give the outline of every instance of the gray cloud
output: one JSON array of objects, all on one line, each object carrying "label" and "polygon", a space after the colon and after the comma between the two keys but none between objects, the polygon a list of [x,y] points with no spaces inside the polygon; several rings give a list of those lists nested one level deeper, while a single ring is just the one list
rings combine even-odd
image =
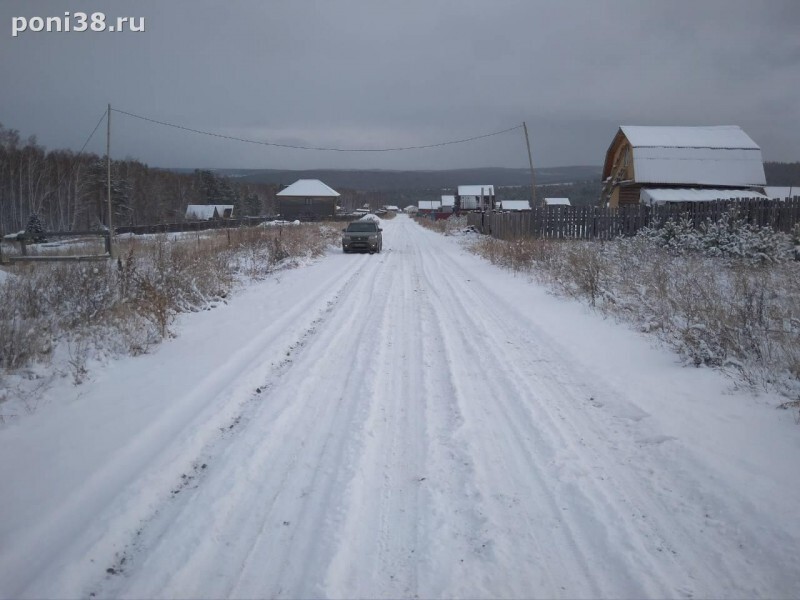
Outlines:
[{"label": "gray cloud", "polygon": [[[599,164],[619,124],[740,124],[761,146],[766,160],[800,160],[800,107],[795,90],[800,88],[800,3],[794,2],[533,2],[484,1],[326,2],[75,2],[2,2],[0,15],[0,122],[51,147],[80,147],[107,105],[193,128],[234,136],[314,146],[379,147],[432,143],[504,129],[526,120],[532,135],[534,159],[537,165]],[[283,168],[343,167],[396,168],[443,168],[485,166],[527,166],[527,157],[520,131],[465,145],[400,153],[327,153],[277,149],[209,138],[155,126],[114,113],[112,155],[134,157],[156,166]],[[145,17],[145,33],[27,33],[11,38],[12,16],[51,16],[101,10],[109,17]],[[98,135],[89,148],[103,153],[103,136]]]}]

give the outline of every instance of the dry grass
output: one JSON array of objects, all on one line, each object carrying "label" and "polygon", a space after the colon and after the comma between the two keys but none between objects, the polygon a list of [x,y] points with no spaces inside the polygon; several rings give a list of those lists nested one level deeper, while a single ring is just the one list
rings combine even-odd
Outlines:
[{"label": "dry grass", "polygon": [[87,358],[97,351],[134,355],[143,353],[172,333],[169,329],[177,314],[201,309],[228,297],[238,281],[263,278],[276,269],[294,265],[301,259],[317,257],[339,237],[334,227],[309,223],[309,225],[207,231],[190,234],[121,238],[118,245],[119,260],[87,263],[21,263],[11,270],[14,276],[0,284],[0,368],[7,373],[50,358],[56,345],[62,342],[67,345],[74,380],[78,384],[85,376]]},{"label": "dry grass", "polygon": [[727,258],[713,258],[700,254],[676,254],[643,237],[605,242],[538,240],[523,239],[509,242],[483,237],[472,246],[473,250],[494,263],[513,270],[528,272],[562,293],[583,299],[607,314],[634,324],[642,330],[655,333],[671,345],[692,364],[714,366],[736,375],[737,379],[749,385],[777,389],[793,398],[800,396],[800,261],[769,262]]},{"label": "dry grass", "polygon": [[450,216],[448,219],[432,220],[426,217],[415,217],[416,222],[427,229],[441,233],[444,235],[452,235],[454,232],[462,230],[467,226],[467,216]]}]

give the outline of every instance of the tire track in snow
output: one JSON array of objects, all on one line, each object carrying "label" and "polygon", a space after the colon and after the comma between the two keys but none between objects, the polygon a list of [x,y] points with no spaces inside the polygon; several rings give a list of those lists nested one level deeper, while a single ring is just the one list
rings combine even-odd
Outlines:
[{"label": "tire track in snow", "polygon": [[[663,518],[673,514],[673,498],[668,505],[649,481],[649,475],[659,467],[636,443],[635,431],[644,425],[636,421],[629,425],[631,440],[627,447],[610,449],[604,439],[611,424],[586,413],[588,390],[607,398],[620,393],[595,380],[587,386],[562,366],[571,362],[553,343],[545,355],[544,336],[536,346],[526,336],[536,332],[519,327],[520,320],[499,318],[505,311],[480,315],[479,319],[471,318],[467,307],[496,305],[499,299],[480,284],[464,286],[469,275],[443,253],[434,259],[436,276],[450,288],[447,297],[460,302],[454,313],[461,316],[458,331],[481,330],[487,344],[474,345],[475,336],[462,336],[462,342],[486,357],[498,403],[518,426],[516,436],[523,446],[526,431],[537,431],[543,443],[536,444],[540,452],[549,449],[554,458],[540,476],[558,491],[552,496],[570,500],[566,522],[576,513],[588,518],[571,524],[570,528],[583,548],[593,548],[591,573],[598,574],[601,595],[710,595],[727,588],[727,596],[758,595],[758,587],[741,582],[737,543],[711,536],[698,537],[696,529]],[[693,490],[693,486],[662,472],[668,489]],[[611,569],[606,565],[617,551],[624,560]],[[613,530],[599,524],[611,520],[615,525]],[[777,577],[787,566],[774,568]],[[628,574],[627,588],[619,588]],[[531,467],[535,468],[542,462],[533,460]],[[778,565],[786,561],[776,554]],[[585,534],[593,529],[594,533],[587,539]],[[763,582],[769,588],[769,574]],[[727,545],[728,552],[719,551]]]},{"label": "tire track in snow", "polygon": [[[23,571],[31,574],[13,595],[22,596],[87,595],[98,586],[87,579],[93,572],[95,581],[103,581],[109,568],[118,573],[124,561],[125,568],[131,567],[125,550],[141,543],[142,526],[169,503],[190,476],[195,484],[206,471],[200,468],[203,449],[217,443],[221,430],[229,431],[240,421],[243,409],[252,400],[253,392],[264,372],[263,361],[276,360],[276,340],[288,339],[308,325],[318,307],[324,306],[347,286],[347,282],[331,289],[331,284],[336,282],[336,275],[332,273],[320,282],[323,292],[322,298],[311,295],[285,315],[292,325],[276,324],[256,334],[250,342],[179,398],[173,399],[161,418],[112,455],[101,469],[74,494],[66,498],[56,513],[49,514],[30,535],[28,540],[19,542],[16,559],[26,561]],[[53,539],[52,551],[25,553],[26,544],[36,544],[40,529],[50,529],[61,532],[72,531],[74,539],[68,542]],[[79,578],[73,565],[74,557],[85,557],[83,566]],[[40,576],[36,569],[47,569],[47,577]],[[117,489],[113,497],[103,491]],[[120,482],[115,489],[108,480]],[[97,507],[92,513],[85,506]],[[354,264],[355,271],[364,265]]]},{"label": "tire track in snow", "polygon": [[[122,595],[139,596],[170,595],[170,589],[190,596],[235,597],[249,596],[314,595],[320,584],[312,577],[324,571],[321,564],[328,556],[325,549],[336,543],[335,530],[342,518],[331,499],[339,496],[339,489],[349,478],[348,471],[359,446],[358,431],[365,414],[365,404],[358,399],[370,395],[364,388],[363,370],[369,370],[374,358],[368,347],[358,348],[357,341],[375,313],[369,297],[381,285],[379,259],[371,257],[360,276],[344,287],[344,293],[330,316],[318,327],[312,339],[297,354],[283,376],[272,384],[268,402],[260,404],[247,425],[217,459],[217,468],[209,473],[207,482],[186,500],[182,510],[175,518],[167,535],[150,546],[138,572],[145,576],[135,577],[122,590]],[[193,517],[206,507],[211,508],[209,523],[196,523]],[[176,547],[175,539],[192,539],[192,548]],[[207,535],[209,531],[224,532],[224,539]],[[327,348],[338,349],[333,357]],[[318,364],[323,357],[330,362]]]}]

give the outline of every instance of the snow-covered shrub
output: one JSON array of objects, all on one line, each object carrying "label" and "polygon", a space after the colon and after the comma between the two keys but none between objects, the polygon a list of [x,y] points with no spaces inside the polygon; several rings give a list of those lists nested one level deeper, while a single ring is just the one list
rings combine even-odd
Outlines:
[{"label": "snow-covered shrub", "polygon": [[445,219],[432,220],[431,218],[425,216],[417,217],[416,222],[428,229],[447,235],[454,235],[458,232],[463,231],[467,225],[467,216],[460,216],[452,215]]},{"label": "snow-covered shrub", "polygon": [[[800,394],[800,280],[800,262],[759,258],[758,252],[732,247],[725,228],[706,230],[708,237],[680,222],[671,224],[667,231],[653,230],[642,235],[605,242],[557,240],[528,240],[508,242],[483,236],[470,247],[493,263],[515,270],[526,270],[559,292],[585,299],[607,314],[633,324],[642,331],[655,334],[678,351],[689,364],[714,366],[735,374],[742,382],[776,388],[787,395]],[[524,248],[528,250],[529,258],[513,258]],[[751,249],[760,247],[750,240],[746,247]],[[771,251],[762,244],[760,252]]]},{"label": "snow-covered shrub", "polygon": [[[68,368],[76,382],[82,381],[93,354],[141,354],[170,334],[169,328],[175,316],[182,312],[199,310],[227,297],[238,281],[260,276],[276,268],[279,262],[320,255],[338,236],[338,232],[329,226],[298,225],[290,227],[260,228],[215,231],[186,235],[162,235],[143,238],[120,238],[118,248],[119,260],[84,263],[44,263],[16,265],[14,275],[0,279],[0,390],[2,386],[2,369],[15,370],[40,360],[49,360],[56,344],[66,348]],[[242,267],[257,260],[265,269],[249,272]]]},{"label": "snow-covered shrub", "polygon": [[792,237],[769,228],[749,224],[733,209],[717,220],[708,219],[696,229],[689,220],[684,218],[678,221],[670,219],[659,226],[641,229],[636,235],[650,240],[657,245],[676,253],[698,252],[710,257],[722,257],[739,258],[765,262],[778,262],[794,258],[794,244]]}]

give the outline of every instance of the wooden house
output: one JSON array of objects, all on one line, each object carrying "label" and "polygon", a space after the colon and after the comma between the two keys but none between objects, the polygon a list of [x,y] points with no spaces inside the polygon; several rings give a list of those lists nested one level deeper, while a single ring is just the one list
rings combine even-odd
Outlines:
[{"label": "wooden house", "polygon": [[336,213],[336,199],[341,195],[318,179],[301,179],[277,193],[278,211],[282,218],[286,220],[301,220],[312,221],[327,217],[333,217]]},{"label": "wooden house", "polygon": [[641,203],[643,189],[708,189],[723,190],[730,197],[739,197],[735,191],[760,191],[766,183],[761,151],[758,145],[738,126],[669,127],[652,126],[621,126],[607,151],[602,175],[603,184],[602,203],[614,207]]}]

